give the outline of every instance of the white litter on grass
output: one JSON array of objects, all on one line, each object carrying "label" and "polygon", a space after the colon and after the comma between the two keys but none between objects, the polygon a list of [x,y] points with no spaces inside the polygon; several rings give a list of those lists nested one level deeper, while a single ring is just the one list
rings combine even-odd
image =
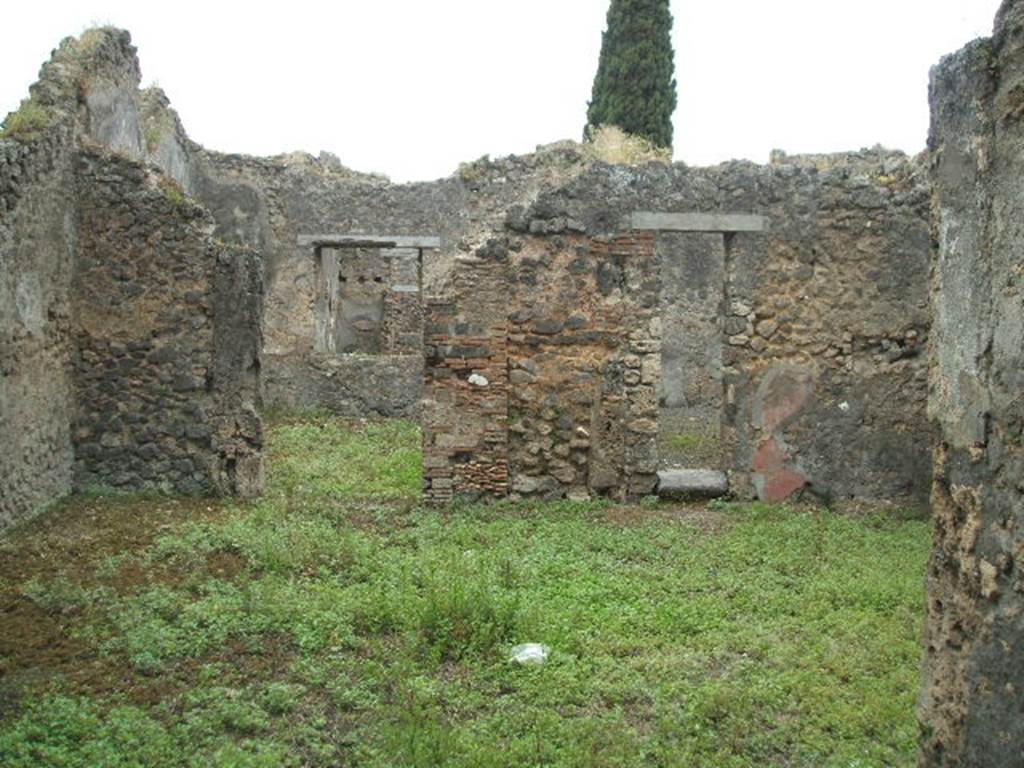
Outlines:
[{"label": "white litter on grass", "polygon": [[838,405],[839,409],[844,413],[849,411],[850,409],[850,404],[846,401],[844,401]]},{"label": "white litter on grass", "polygon": [[546,646],[536,643],[528,643],[515,646],[512,650],[512,654],[509,660],[516,663],[525,664],[540,665],[544,664],[548,656],[549,650]]}]

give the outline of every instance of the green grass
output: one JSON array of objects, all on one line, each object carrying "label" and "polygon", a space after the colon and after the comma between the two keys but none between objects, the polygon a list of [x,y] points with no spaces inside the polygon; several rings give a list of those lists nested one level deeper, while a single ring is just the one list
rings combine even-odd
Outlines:
[{"label": "green grass", "polygon": [[723,448],[717,422],[706,422],[695,416],[688,417],[669,408],[663,415],[658,443],[660,457],[666,464],[687,467],[719,467],[723,460],[722,454]]},{"label": "green grass", "polygon": [[158,183],[158,188],[171,207],[176,210],[185,208],[189,204],[189,200],[180,185],[174,180],[168,177],[162,177]]},{"label": "green grass", "polygon": [[[76,644],[71,660],[42,662],[28,640],[0,647],[0,698],[18,703],[0,707],[0,764],[7,766],[624,766],[837,766],[912,766],[928,523],[880,513],[860,517],[755,504],[615,507],[602,503],[506,504],[433,510],[419,507],[419,431],[407,422],[345,424],[325,418],[282,419],[270,429],[269,491],[259,502],[213,510],[203,518],[164,523],[144,543],[121,551],[82,552],[75,566],[54,566],[38,529],[22,561],[0,560],[0,596],[32,614],[40,632],[52,621]],[[506,660],[512,645],[535,640],[552,648],[548,664],[521,668]]]},{"label": "green grass", "polygon": [[717,436],[705,433],[689,432],[672,435],[667,441],[670,448],[682,455],[687,456],[712,457],[717,455],[720,449],[720,441]]},{"label": "green grass", "polygon": [[24,99],[17,110],[8,114],[0,127],[0,138],[19,139],[27,141],[37,140],[49,126],[51,118],[45,109],[31,99]]}]

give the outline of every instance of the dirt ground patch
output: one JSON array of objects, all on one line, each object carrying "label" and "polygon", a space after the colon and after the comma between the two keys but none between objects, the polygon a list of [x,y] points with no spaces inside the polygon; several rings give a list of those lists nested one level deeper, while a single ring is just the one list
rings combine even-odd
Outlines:
[{"label": "dirt ground patch", "polygon": [[[202,497],[118,496],[80,496],[66,499],[33,520],[5,533],[0,543],[0,574],[7,584],[64,574],[86,585],[94,580],[96,566],[110,556],[141,551],[156,538],[184,522],[214,519],[224,513],[225,502]],[[130,581],[130,574],[125,573],[126,580]]]}]

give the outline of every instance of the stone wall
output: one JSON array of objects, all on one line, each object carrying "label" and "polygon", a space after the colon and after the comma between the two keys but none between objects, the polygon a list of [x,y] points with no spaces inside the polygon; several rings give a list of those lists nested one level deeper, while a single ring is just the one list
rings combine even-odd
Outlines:
[{"label": "stone wall", "polygon": [[261,487],[261,426],[258,414],[262,277],[258,254],[213,241],[210,215],[188,200],[176,182],[147,161],[138,62],[127,32],[103,28],[63,41],[34,84],[22,113],[32,120],[8,123],[9,133],[0,148],[0,528],[24,518],[47,503],[75,489],[97,485],[249,493]]},{"label": "stone wall", "polygon": [[[450,178],[424,183],[392,184],[382,177],[350,171],[327,153],[317,158],[300,153],[265,159],[208,152],[180,138],[172,146],[189,145],[190,158],[183,183],[215,214],[218,238],[250,245],[265,254],[267,294],[265,316],[265,396],[270,407],[324,407],[344,415],[416,416],[422,388],[422,294],[390,290],[381,308],[382,349],[359,349],[353,354],[323,349],[318,343],[322,301],[322,269],[307,247],[296,246],[298,236],[321,233],[381,235],[441,235],[442,248],[424,253],[423,274],[414,280],[392,273],[390,286],[422,285],[427,293],[437,294],[449,278],[456,257],[470,254],[494,229],[500,229],[508,207],[532,196],[551,179],[560,179],[585,167],[577,148],[552,148],[528,157],[470,163]],[[170,112],[158,122],[178,125]]]},{"label": "stone wall", "polygon": [[654,491],[657,480],[657,396],[660,374],[659,282],[653,235],[640,233],[614,237],[530,236],[493,240],[457,265],[445,296],[428,304],[426,380],[423,411],[425,495],[431,501],[483,497],[588,498],[591,494],[634,499]]},{"label": "stone wall", "polygon": [[307,249],[294,246],[300,233],[440,233],[443,247],[425,259],[423,285],[428,294],[443,295],[456,258],[471,254],[505,226],[520,234],[603,234],[627,230],[632,211],[744,211],[768,216],[768,234],[721,236],[658,235],[658,257],[663,266],[662,316],[665,324],[660,447],[662,463],[729,468],[736,492],[775,500],[806,491],[821,499],[909,497],[923,503],[930,484],[924,350],[929,332],[928,294],[929,222],[927,179],[919,162],[885,150],[807,157],[775,156],[769,167],[737,162],[702,170],[653,163],[638,167],[605,166],[577,146],[564,145],[526,157],[477,162],[438,182],[398,185],[346,170],[334,158],[297,155],[258,159],[196,151],[194,164],[197,193],[218,218],[218,235],[267,248],[266,374],[268,402],[289,407],[326,407],[350,415],[414,415],[419,383],[417,363],[379,355],[341,355],[316,351],[319,275]]},{"label": "stone wall", "polygon": [[608,237],[560,236],[523,238],[511,253],[509,363],[512,379],[509,417],[512,490],[519,495],[586,497],[592,494],[634,499],[654,492],[656,485],[661,328],[658,271],[653,235],[641,233]]},{"label": "stone wall", "polygon": [[750,469],[749,480],[758,496],[776,501],[802,489],[825,501],[852,498],[927,498],[930,436],[926,421],[927,363],[923,350],[929,333],[928,268],[930,253],[927,188],[919,166],[896,157],[881,156],[826,170],[783,160],[769,173],[769,182],[756,198],[731,197],[738,204],[767,214],[771,225],[767,236],[737,234],[726,248],[727,277],[723,353],[726,393],[726,441],[732,448],[731,466]]},{"label": "stone wall", "polygon": [[[355,356],[317,348],[322,332],[322,269],[296,238],[309,233],[441,234],[443,248],[425,257],[422,284],[427,293],[443,295],[456,258],[471,254],[505,226],[518,234],[604,234],[626,231],[632,211],[744,211],[768,216],[768,234],[731,236],[658,235],[658,257],[663,266],[662,316],[665,324],[659,441],[662,464],[714,466],[730,470],[736,492],[775,500],[806,491],[821,499],[909,497],[923,503],[930,484],[924,350],[930,326],[928,307],[929,212],[926,174],[918,161],[880,149],[848,154],[790,157],[778,152],[768,167],[740,161],[702,170],[654,163],[632,167],[605,165],[580,145],[556,145],[525,157],[478,161],[437,182],[394,185],[379,177],[351,172],[331,156],[288,155],[263,159],[207,152],[181,139],[172,145],[191,147],[186,183],[216,216],[218,237],[251,245],[266,253],[265,369],[268,404],[289,407],[326,407],[347,415],[415,415],[421,379],[416,361],[396,359],[393,351],[361,348]],[[383,305],[380,323],[400,315]]]},{"label": "stone wall", "polygon": [[[75,335],[75,486],[129,488],[160,487],[181,492],[217,491],[250,494],[260,485],[259,452],[262,440],[257,412],[260,335],[258,331],[259,303],[258,263],[250,253],[215,244],[209,236],[213,223],[206,211],[184,197],[172,180],[121,154],[85,150],[79,161],[79,238],[72,285],[72,316]],[[238,303],[234,322],[220,318],[227,302]],[[234,423],[223,411],[225,397],[233,401],[230,409],[239,417]],[[244,375],[252,381],[237,384]]]},{"label": "stone wall", "polygon": [[78,107],[80,87],[118,68],[123,61],[119,43],[105,44],[105,37],[64,41],[43,68],[21,111],[36,118],[0,141],[0,529],[32,514],[36,509],[71,491],[74,459],[71,429],[74,406],[72,375],[71,277],[77,247],[75,179],[75,157],[79,134],[83,133]]},{"label": "stone wall", "polygon": [[418,418],[420,413],[424,360],[421,355],[386,355],[370,356],[355,354],[338,355],[309,353],[304,355],[283,354],[279,355],[265,354],[264,360],[270,364],[264,368],[263,391],[270,394],[267,406],[292,411],[313,411],[322,409],[337,414],[355,417],[389,417]]},{"label": "stone wall", "polygon": [[[729,468],[734,491],[775,500],[806,491],[824,499],[909,497],[924,501],[929,484],[929,431],[925,413],[927,366],[923,350],[929,333],[928,272],[930,252],[928,186],[920,163],[897,153],[874,150],[857,154],[802,158],[777,155],[770,167],[737,162],[703,170],[651,165],[632,169],[595,165],[562,186],[544,191],[532,205],[511,212],[507,225],[519,232],[605,232],[625,229],[634,211],[748,212],[766,216],[767,232],[724,236],[659,235],[657,250],[663,270],[662,304],[666,361],[661,413],[664,427],[673,428],[681,393],[688,391],[696,414],[715,405],[715,381],[723,381],[721,443],[700,457]],[[671,445],[674,435],[662,434],[661,443]]]},{"label": "stone wall", "polygon": [[0,528],[27,515],[49,501],[71,491],[73,454],[70,428],[72,407],[70,310],[69,289],[75,243],[75,209],[72,153],[69,146],[69,129],[65,128],[33,143],[0,140]]},{"label": "stone wall", "polygon": [[474,258],[465,258],[455,264],[449,296],[426,299],[425,347],[425,379],[422,408],[424,497],[429,503],[442,503],[457,499],[500,498],[508,495],[509,481],[508,434],[508,325],[506,304],[509,286],[507,251],[502,247],[484,249]]},{"label": "stone wall", "polygon": [[935,518],[935,539],[929,566],[924,685],[921,696],[922,766],[1007,766],[1024,764],[1024,577],[1024,188],[1024,1],[1008,0],[998,13],[994,38],[974,42],[933,69],[931,86],[934,207],[938,254],[934,271],[934,361],[930,410],[939,432],[932,499]]},{"label": "stone wall", "polygon": [[[587,147],[565,142],[522,158],[482,159],[437,182],[395,185],[378,176],[351,172],[331,155],[255,158],[209,152],[190,141],[162,91],[137,91],[138,63],[124,33],[106,31],[90,39],[89,47],[106,65],[74,99],[85,99],[82,137],[138,161],[153,163],[212,214],[215,239],[259,251],[264,257],[263,371],[267,403],[292,408],[326,407],[347,415],[416,416],[424,357],[416,343],[423,321],[422,293],[447,295],[458,259],[477,253],[492,236],[589,237],[629,231],[629,215],[636,210],[759,213],[770,221],[767,234],[657,236],[655,258],[663,267],[660,303],[664,335],[659,419],[662,463],[716,465],[729,470],[736,493],[778,499],[807,491],[823,499],[924,497],[929,481],[924,348],[930,325],[927,305],[928,191],[919,162],[883,150],[810,157],[775,156],[769,167],[737,162],[703,170],[652,163],[630,167],[605,165]],[[425,254],[422,272],[414,281],[378,252],[331,265],[298,239],[316,233],[441,235],[442,248]],[[367,277],[379,290],[341,290],[340,280]],[[695,436],[702,449],[672,452]]]}]

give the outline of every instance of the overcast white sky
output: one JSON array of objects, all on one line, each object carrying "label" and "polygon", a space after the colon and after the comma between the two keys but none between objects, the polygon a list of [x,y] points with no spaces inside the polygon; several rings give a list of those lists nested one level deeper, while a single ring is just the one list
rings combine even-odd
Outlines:
[{"label": "overcast white sky", "polygon": [[[581,136],[608,0],[338,0],[322,3],[299,0],[271,5],[198,2],[147,3],[141,0],[47,0],[15,3],[5,9],[0,41],[0,114],[15,108],[58,40],[98,22],[129,28],[141,59],[144,85],[156,80],[166,91],[192,138],[212,149],[259,154],[328,150],[357,171],[381,171],[399,181],[437,178],[451,173],[462,160],[532,151],[537,144]],[[929,66],[975,37],[990,34],[997,0],[672,0],[679,102],[675,118],[675,158],[698,166],[741,157],[765,163],[773,147],[793,153],[854,149],[879,143],[913,153],[924,147],[928,123],[927,86]]]}]

